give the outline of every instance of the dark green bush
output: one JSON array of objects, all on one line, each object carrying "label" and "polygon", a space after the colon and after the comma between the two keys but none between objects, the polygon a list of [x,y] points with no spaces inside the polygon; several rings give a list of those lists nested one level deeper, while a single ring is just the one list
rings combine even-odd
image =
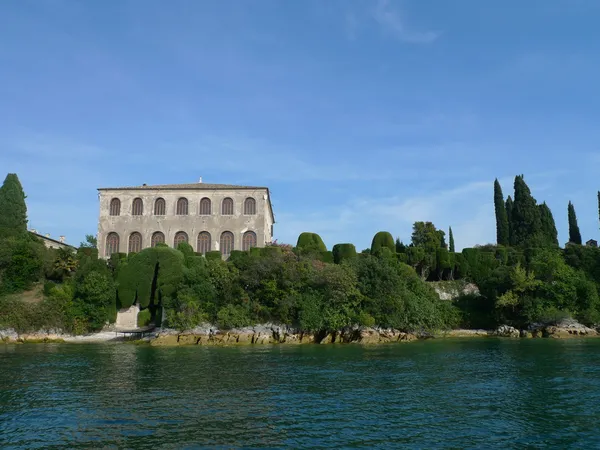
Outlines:
[{"label": "dark green bush", "polygon": [[151,322],[151,313],[149,309],[140,310],[137,316],[137,326],[139,327],[143,327],[148,326]]},{"label": "dark green bush", "polygon": [[332,250],[334,263],[340,264],[344,261],[350,261],[356,259],[357,255],[356,249],[354,245],[350,243],[342,243],[334,245]]},{"label": "dark green bush", "polygon": [[395,242],[392,236],[389,232],[383,231],[379,231],[381,232],[376,233],[372,241],[371,250],[371,254],[374,254],[382,248],[388,248],[392,253],[396,253],[396,247]]},{"label": "dark green bush", "polygon": [[304,252],[316,252],[318,253],[328,251],[323,241],[319,235],[315,233],[304,232],[299,235],[296,247],[299,251]]},{"label": "dark green bush", "polygon": [[209,251],[211,252],[206,252],[205,257],[208,260],[221,260],[222,258],[220,251]]}]

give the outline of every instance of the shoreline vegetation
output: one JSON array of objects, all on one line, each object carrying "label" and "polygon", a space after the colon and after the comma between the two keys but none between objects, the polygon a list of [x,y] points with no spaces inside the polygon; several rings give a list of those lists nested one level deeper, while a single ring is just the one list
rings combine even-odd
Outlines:
[{"label": "shoreline vegetation", "polygon": [[8,174],[0,191],[0,342],[99,342],[115,340],[117,312],[138,305],[137,325],[141,327],[156,325],[158,332],[141,340],[152,345],[235,345],[313,343],[356,343],[367,344],[414,341],[421,339],[495,336],[502,337],[596,337],[600,328],[600,251],[593,241],[583,246],[573,203],[568,203],[569,243],[560,248],[554,218],[546,203],[537,204],[522,175],[515,178],[513,197],[504,198],[500,184],[494,181],[497,244],[481,245],[456,251],[451,227],[447,234],[430,222],[415,222],[409,244],[383,230],[374,235],[371,247],[358,253],[353,243],[339,243],[329,251],[317,233],[301,233],[295,246],[274,242],[263,248],[232,252],[225,262],[218,251],[201,255],[185,242],[174,249],[162,244],[132,254],[113,254],[109,260],[98,259],[97,240],[89,235],[77,250],[49,249],[27,229],[26,197],[16,174]]}]

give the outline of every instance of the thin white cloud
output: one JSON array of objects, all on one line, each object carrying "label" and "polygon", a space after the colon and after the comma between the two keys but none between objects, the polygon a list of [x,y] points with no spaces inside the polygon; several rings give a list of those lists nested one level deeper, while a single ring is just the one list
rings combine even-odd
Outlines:
[{"label": "thin white cloud", "polygon": [[433,42],[439,38],[441,34],[439,31],[428,30],[426,31],[416,31],[407,26],[406,21],[401,11],[391,5],[389,0],[379,0],[372,13],[372,17],[385,33],[389,34],[403,42],[421,44],[425,44]]}]

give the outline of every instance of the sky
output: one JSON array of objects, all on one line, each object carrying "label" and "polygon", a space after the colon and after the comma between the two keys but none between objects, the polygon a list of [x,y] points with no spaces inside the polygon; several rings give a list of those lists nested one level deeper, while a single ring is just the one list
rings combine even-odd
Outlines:
[{"label": "sky", "polygon": [[75,245],[97,231],[99,187],[198,182],[269,186],[275,215],[275,239],[293,245],[302,231],[318,232],[328,246],[351,241],[359,250],[369,247],[374,234],[382,229],[409,243],[413,222],[423,220],[445,230],[452,225],[457,249],[496,241],[492,182],[498,177],[506,196],[511,194],[514,175],[523,174],[538,202],[546,201],[554,213],[561,244],[568,240],[567,203],[573,200],[584,240],[600,238],[597,197],[600,164],[600,2],[593,0],[457,0],[452,2],[441,0],[205,0],[201,1],[107,0],[101,2],[61,0],[9,0],[0,2],[0,174],[17,172],[27,195],[29,226]]}]

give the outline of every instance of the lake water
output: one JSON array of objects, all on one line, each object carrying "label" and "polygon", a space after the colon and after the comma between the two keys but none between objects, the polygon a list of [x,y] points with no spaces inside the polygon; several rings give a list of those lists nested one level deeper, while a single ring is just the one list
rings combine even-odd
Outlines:
[{"label": "lake water", "polygon": [[455,448],[600,448],[600,340],[550,340],[466,339],[430,341],[369,347],[350,345],[318,345],[230,348],[155,348],[147,346],[96,344],[0,345],[0,449],[65,448],[120,448],[145,449],[198,448]]}]

